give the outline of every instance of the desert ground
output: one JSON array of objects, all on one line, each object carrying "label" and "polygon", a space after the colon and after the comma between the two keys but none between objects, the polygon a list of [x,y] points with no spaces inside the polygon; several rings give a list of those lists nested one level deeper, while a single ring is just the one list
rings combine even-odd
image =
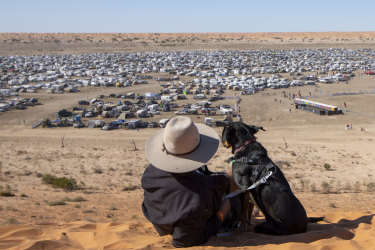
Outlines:
[{"label": "desert ground", "polygon": [[[127,88],[82,88],[81,92],[56,95],[41,93],[34,94],[22,93],[23,97],[32,96],[38,98],[42,104],[25,110],[16,110],[0,114],[0,184],[4,191],[8,185],[12,197],[0,196],[0,248],[13,249],[112,249],[150,249],[173,248],[170,236],[159,237],[153,227],[144,217],[141,210],[143,194],[140,184],[141,175],[148,163],[144,155],[144,146],[148,138],[157,129],[103,131],[99,129],[43,128],[31,129],[32,124],[46,117],[53,118],[58,110],[75,106],[78,100],[95,97],[99,94],[152,91],[161,89],[156,81],[146,85],[138,85]],[[257,133],[258,141],[264,145],[273,161],[282,169],[296,195],[304,206],[309,216],[325,216],[325,221],[317,224],[310,224],[306,233],[287,236],[271,236],[256,234],[252,232],[238,232],[229,237],[212,237],[203,247],[223,249],[228,247],[269,249],[373,249],[375,236],[375,176],[373,172],[375,159],[375,105],[374,94],[329,96],[324,93],[362,90],[371,92],[375,87],[375,78],[358,71],[355,78],[348,83],[331,84],[297,87],[285,91],[307,95],[310,91],[318,96],[312,100],[342,107],[345,115],[321,116],[295,109],[290,99],[283,97],[282,89],[268,89],[255,95],[241,96],[241,115],[245,123],[262,126],[267,130]],[[338,33],[210,34],[11,34],[0,34],[0,55],[18,54],[23,55],[51,53],[78,53],[135,51],[212,49],[258,49],[262,48],[291,49],[295,46],[318,48],[340,47],[373,48],[375,44],[375,32],[361,33]],[[79,190],[65,191],[43,183],[42,176],[47,174],[76,179]],[[231,166],[224,161],[232,154],[221,145],[208,164],[210,169],[219,171],[228,170]],[[185,40],[186,45],[163,46],[150,43],[159,39]],[[195,122],[204,122],[204,115],[192,116]],[[205,38],[208,42],[197,42],[193,37]],[[264,217],[255,217],[253,224],[262,221]],[[226,91],[225,96],[234,96],[236,92]],[[50,41],[45,37],[54,37],[61,42]],[[233,105],[235,100],[220,101]],[[346,130],[347,123],[352,125],[352,130]],[[156,117],[172,117],[171,113]],[[223,128],[214,128],[220,135]],[[139,41],[134,42],[134,36],[140,37]],[[347,110],[342,106],[345,101]]]}]

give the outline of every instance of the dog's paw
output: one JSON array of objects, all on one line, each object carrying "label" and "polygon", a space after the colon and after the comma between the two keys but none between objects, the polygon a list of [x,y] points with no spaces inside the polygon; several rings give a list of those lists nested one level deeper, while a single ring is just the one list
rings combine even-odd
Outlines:
[{"label": "dog's paw", "polygon": [[252,214],[254,217],[261,217],[262,215],[261,216],[261,211],[259,209],[255,207]]},{"label": "dog's paw", "polygon": [[248,232],[252,230],[253,230],[252,226],[248,220],[243,220],[241,221],[240,222],[238,228],[238,230],[236,231],[241,232]]}]

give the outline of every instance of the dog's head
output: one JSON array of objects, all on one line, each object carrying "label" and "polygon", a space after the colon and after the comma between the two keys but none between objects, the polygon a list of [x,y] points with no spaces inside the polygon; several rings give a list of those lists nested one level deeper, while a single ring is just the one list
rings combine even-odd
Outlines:
[{"label": "dog's head", "polygon": [[261,127],[252,125],[248,125],[242,122],[233,122],[228,125],[224,127],[222,134],[222,142],[225,147],[231,149],[232,153],[238,148],[242,146],[246,141],[251,140],[256,140],[255,134],[260,130],[266,131]]}]

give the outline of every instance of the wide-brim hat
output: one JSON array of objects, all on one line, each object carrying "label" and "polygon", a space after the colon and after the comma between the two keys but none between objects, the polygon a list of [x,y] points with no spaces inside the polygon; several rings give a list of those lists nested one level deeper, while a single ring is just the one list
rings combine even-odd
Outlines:
[{"label": "wide-brim hat", "polygon": [[148,141],[147,141],[145,149],[146,157],[151,164],[160,169],[168,172],[179,173],[183,173],[195,170],[207,163],[215,154],[219,145],[219,138],[217,133],[213,129],[206,125],[198,123],[194,123],[189,117],[182,116],[172,118],[167,124],[165,128],[158,131],[151,135]]}]

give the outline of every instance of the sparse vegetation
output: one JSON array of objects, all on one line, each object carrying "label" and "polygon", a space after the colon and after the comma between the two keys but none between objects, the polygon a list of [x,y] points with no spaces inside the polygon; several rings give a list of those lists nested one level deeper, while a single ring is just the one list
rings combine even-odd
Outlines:
[{"label": "sparse vegetation", "polygon": [[322,193],[325,194],[329,194],[331,191],[331,186],[328,182],[324,181],[323,181],[321,185]]},{"label": "sparse vegetation", "polygon": [[367,189],[367,193],[368,192],[372,193],[375,192],[375,183],[374,182],[370,182],[366,184]]},{"label": "sparse vegetation", "polygon": [[72,198],[66,197],[62,199],[63,201],[68,202],[80,202],[87,201],[86,199],[81,196],[76,196],[78,197]]},{"label": "sparse vegetation", "polygon": [[18,220],[16,218],[12,217],[12,218],[7,219],[4,224],[11,224],[12,225],[19,224]]},{"label": "sparse vegetation", "polygon": [[0,196],[6,197],[10,197],[15,196],[15,194],[11,192],[11,189],[9,185],[6,185],[6,186],[4,189],[1,185],[0,188]]},{"label": "sparse vegetation", "polygon": [[43,183],[52,185],[52,187],[56,188],[60,188],[65,190],[66,191],[71,191],[79,189],[79,188],[75,179],[71,178],[61,177],[57,177],[53,175],[47,174],[45,175],[43,175],[42,180]]},{"label": "sparse vegetation", "polygon": [[303,192],[304,192],[306,187],[308,187],[309,181],[308,180],[300,179],[300,191]]},{"label": "sparse vegetation", "polygon": [[98,174],[102,174],[103,172],[101,168],[97,167],[93,169],[94,173]]},{"label": "sparse vegetation", "polygon": [[360,190],[361,183],[360,185],[359,181],[356,181],[355,185],[354,183],[354,191],[356,192],[360,192],[361,188]]},{"label": "sparse vegetation", "polygon": [[329,207],[336,208],[337,208],[336,204],[334,202],[330,202],[329,205]]},{"label": "sparse vegetation", "polygon": [[56,200],[58,201],[54,201],[48,202],[49,207],[50,206],[56,206],[67,205],[67,203],[63,200]]},{"label": "sparse vegetation", "polygon": [[346,183],[345,188],[343,188],[347,191],[350,191],[352,187],[351,187],[350,183]]},{"label": "sparse vegetation", "polygon": [[127,171],[126,170],[125,175],[132,176],[133,176],[133,172],[131,171]]},{"label": "sparse vegetation", "polygon": [[86,199],[81,196],[78,196],[74,198],[70,201],[75,202],[79,202],[88,201]]},{"label": "sparse vegetation", "polygon": [[317,191],[316,188],[316,184],[314,183],[313,182],[310,186],[311,192],[316,192]]},{"label": "sparse vegetation", "polygon": [[328,171],[331,169],[331,165],[327,163],[324,163],[323,167]]},{"label": "sparse vegetation", "polygon": [[124,191],[132,191],[137,189],[140,187],[137,185],[129,185],[125,187],[121,190]]}]

